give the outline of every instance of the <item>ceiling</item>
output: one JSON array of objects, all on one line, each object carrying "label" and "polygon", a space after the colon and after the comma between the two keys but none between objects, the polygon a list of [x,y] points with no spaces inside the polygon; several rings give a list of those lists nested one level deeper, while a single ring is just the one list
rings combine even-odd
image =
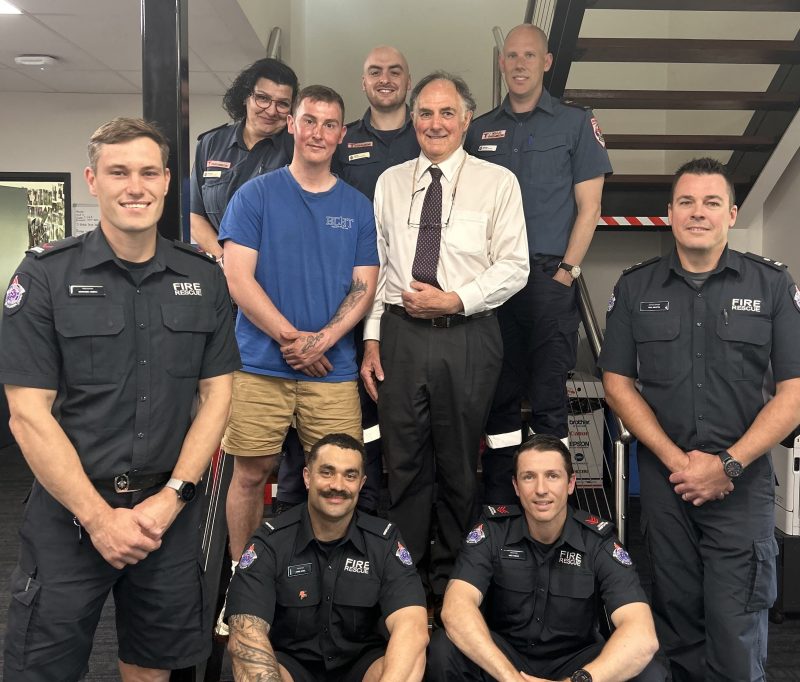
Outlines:
[{"label": "ceiling", "polygon": [[[24,13],[20,15],[0,15],[0,92],[133,94],[141,92],[141,4],[139,0],[11,0]],[[265,49],[236,0],[190,0],[188,19],[190,86],[192,94],[221,94],[243,66],[265,55]],[[15,55],[32,53],[53,55],[59,59],[56,65],[44,69],[17,66],[14,61]]]}]

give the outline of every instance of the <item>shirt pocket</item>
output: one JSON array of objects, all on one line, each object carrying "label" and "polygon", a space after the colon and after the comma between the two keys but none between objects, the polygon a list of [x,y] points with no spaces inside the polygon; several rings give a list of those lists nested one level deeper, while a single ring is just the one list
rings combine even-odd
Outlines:
[{"label": "shirt pocket", "polygon": [[[215,227],[219,225],[223,216],[229,198],[228,189],[234,178],[234,173],[233,169],[221,169],[221,177],[207,177],[203,179],[203,183],[201,189],[201,193],[203,201],[203,206],[207,215],[212,223]],[[219,169],[212,169],[213,172]]]},{"label": "shirt pocket", "polygon": [[671,380],[675,377],[681,364],[686,359],[681,359],[678,339],[681,325],[679,315],[668,312],[651,312],[633,316],[632,333],[637,345],[639,364],[638,377],[643,382]]},{"label": "shirt pocket", "polygon": [[445,234],[444,240],[449,250],[456,253],[471,255],[482,254],[488,252],[486,235],[488,219],[486,214],[478,211],[454,210],[451,217],[448,227],[444,230]]},{"label": "shirt pocket", "polygon": [[533,615],[534,601],[536,597],[535,582],[536,568],[532,565],[526,564],[518,567],[513,567],[502,565],[495,575],[493,584],[491,588],[490,608],[492,616],[491,621],[496,624],[503,623],[507,631],[526,626],[530,621]]},{"label": "shirt pocket", "polygon": [[570,570],[552,570],[550,578],[548,607],[547,612],[547,626],[554,632],[575,637],[588,638],[591,631],[595,627],[596,613],[595,579],[593,574]]},{"label": "shirt pocket", "polygon": [[346,639],[356,641],[371,638],[376,631],[376,624],[380,617],[379,599],[380,595],[380,583],[377,578],[356,574],[343,574],[339,579],[333,599],[334,605],[342,630],[342,634]]},{"label": "shirt pocket", "polygon": [[571,166],[571,157],[566,135],[559,134],[546,136],[533,136],[523,148],[524,156],[522,163],[524,183],[541,185],[556,184],[563,184],[566,180],[572,185]]},{"label": "shirt pocket", "polygon": [[162,319],[165,330],[165,341],[163,349],[166,370],[172,376],[183,378],[199,376],[207,335],[215,330],[215,310],[207,305],[192,305],[176,303],[161,304]]},{"label": "shirt pocket", "polygon": [[742,314],[734,314],[718,318],[716,332],[722,342],[722,353],[717,357],[721,361],[720,371],[732,380],[756,380],[761,381],[769,365],[772,333],[771,321],[767,318],[746,313]]},{"label": "shirt pocket", "polygon": [[315,639],[319,634],[322,628],[326,624],[319,621],[321,597],[319,586],[313,576],[307,580],[301,578],[287,579],[279,582],[276,591],[276,612],[273,622],[275,626],[269,636],[276,638],[275,646],[293,646],[299,641],[305,641]]},{"label": "shirt pocket", "polygon": [[68,384],[104,384],[116,382],[122,376],[125,366],[124,350],[119,343],[119,338],[125,327],[124,311],[122,305],[106,304],[86,306],[69,306],[54,309],[54,325],[58,334],[62,356],[64,376]]}]

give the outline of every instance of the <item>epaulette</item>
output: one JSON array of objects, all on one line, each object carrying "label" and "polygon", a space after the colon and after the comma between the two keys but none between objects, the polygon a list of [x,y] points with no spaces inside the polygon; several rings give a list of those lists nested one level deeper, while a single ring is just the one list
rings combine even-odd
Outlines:
[{"label": "epaulette", "polygon": [[303,509],[304,505],[298,505],[277,516],[268,519],[263,522],[262,527],[267,534],[271,534],[282,529],[295,525],[301,521]]},{"label": "epaulette", "polygon": [[611,535],[614,529],[614,524],[584,510],[578,509],[573,512],[574,519],[594,532],[603,537]]},{"label": "epaulette", "polygon": [[221,125],[203,132],[198,135],[197,140],[198,142],[203,138],[209,134],[226,127],[230,123],[225,123]]},{"label": "epaulette", "polygon": [[390,537],[392,529],[394,528],[394,523],[390,522],[385,519],[364,513],[359,513],[357,516],[356,525],[360,528],[374,535],[381,537],[386,540]]},{"label": "epaulette", "polygon": [[588,111],[592,108],[588,106],[567,98],[561,98],[560,103],[564,105],[580,109],[584,111]]},{"label": "epaulette", "polygon": [[629,274],[634,271],[647,266],[655,263],[662,259],[660,256],[657,256],[635,264],[628,267],[623,270],[622,275],[624,276]]},{"label": "epaulette", "polygon": [[173,244],[175,247],[211,262],[216,264],[216,258],[196,245],[178,240],[173,240]]},{"label": "epaulette", "polygon": [[499,519],[519,516],[521,512],[520,508],[516,505],[485,505],[483,508],[483,512],[487,519]]},{"label": "epaulette", "polygon": [[756,262],[764,264],[772,267],[780,271],[782,271],[788,268],[788,265],[782,262],[773,260],[769,258],[750,252],[742,254],[746,257]]},{"label": "epaulette", "polygon": [[73,236],[53,242],[47,242],[29,249],[25,252],[32,255],[37,259],[45,257],[57,252],[63,251],[78,245],[81,240],[78,236]]},{"label": "epaulette", "polygon": [[495,115],[497,113],[498,109],[497,107],[486,112],[475,118],[472,122],[472,124],[474,124],[491,115]]}]

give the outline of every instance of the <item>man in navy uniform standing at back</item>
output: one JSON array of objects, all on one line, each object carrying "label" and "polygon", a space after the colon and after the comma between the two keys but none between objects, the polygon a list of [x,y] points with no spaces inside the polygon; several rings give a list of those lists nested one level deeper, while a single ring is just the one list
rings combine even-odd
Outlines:
[{"label": "man in navy uniform standing at back", "polygon": [[527,229],[531,268],[527,286],[503,305],[498,314],[504,347],[503,368],[486,430],[488,448],[483,459],[485,500],[490,503],[515,501],[511,480],[513,451],[522,443],[521,396],[528,396],[532,411],[531,427],[533,432],[554,435],[568,443],[566,379],[576,360],[579,319],[576,279],[598,222],[604,176],[612,170],[598,124],[590,111],[555,100],[543,86],[543,74],[551,68],[552,56],[548,51],[546,35],[537,27],[525,23],[511,30],[506,38],[499,61],[509,92],[502,105],[477,119],[469,129],[465,145],[468,153],[511,169],[520,181]]}]

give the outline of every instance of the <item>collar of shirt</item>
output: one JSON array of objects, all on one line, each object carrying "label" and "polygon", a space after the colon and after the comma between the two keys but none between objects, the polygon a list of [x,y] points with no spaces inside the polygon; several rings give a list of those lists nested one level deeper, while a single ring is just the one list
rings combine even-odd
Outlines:
[{"label": "collar of shirt", "polygon": [[543,88],[539,99],[533,110],[529,112],[513,112],[508,94],[506,95],[500,107],[496,110],[495,119],[507,116],[515,120],[522,114],[530,115],[537,109],[552,116],[554,112],[553,98],[547,90]]},{"label": "collar of shirt", "polygon": [[[572,508],[567,507],[567,516],[564,527],[557,541],[553,544],[552,548],[556,549],[562,545],[566,544],[578,551],[586,552],[586,546],[581,531],[580,524],[574,520]],[[530,533],[525,514],[515,518],[507,535],[506,540],[508,544],[514,544],[526,539],[533,545],[533,539]]]},{"label": "collar of shirt", "polygon": [[[378,132],[371,123],[371,110],[369,107],[360,121],[356,125],[365,129],[372,135],[380,139]],[[407,105],[406,107],[406,115],[404,123],[399,130],[404,130],[411,125],[410,111]]]},{"label": "collar of shirt", "polygon": [[280,136],[287,132],[286,126],[273,135],[268,136],[260,140],[249,150],[244,140],[243,133],[244,133],[245,119],[234,123],[234,133],[231,137],[229,147],[235,145],[246,151],[250,152],[261,146],[268,145],[277,147],[280,140]]},{"label": "collar of shirt", "polygon": [[[297,532],[295,544],[295,552],[303,551],[315,538],[308,511],[307,505],[303,505],[303,510],[301,516],[300,527]],[[363,537],[356,527],[356,516],[359,512],[355,510],[344,539],[353,544],[362,554],[366,554],[366,546]]]},{"label": "collar of shirt", "polygon": [[450,157],[439,163],[435,163],[429,160],[424,153],[420,153],[416,167],[417,175],[413,178],[415,188],[429,170],[432,165],[436,165],[442,172],[443,176],[448,183],[452,183],[466,154],[463,147],[459,147]]},{"label": "collar of shirt", "polygon": [[[710,277],[717,275],[726,269],[730,269],[737,273],[737,275],[741,274],[741,255],[737,252],[730,250],[727,244],[722,253],[716,268],[711,273]],[[679,257],[674,247],[668,258],[662,260],[661,264],[659,264],[663,271],[663,283],[666,284],[671,276],[676,276],[681,279],[685,279],[684,271],[680,263]]]},{"label": "collar of shirt", "polygon": [[[88,269],[109,261],[116,261],[117,257],[111,248],[102,230],[99,225],[85,237],[82,252],[81,269]],[[170,241],[157,234],[156,253],[148,273],[158,272],[168,268],[179,274],[188,275],[188,270],[179,262],[175,248]]]}]

